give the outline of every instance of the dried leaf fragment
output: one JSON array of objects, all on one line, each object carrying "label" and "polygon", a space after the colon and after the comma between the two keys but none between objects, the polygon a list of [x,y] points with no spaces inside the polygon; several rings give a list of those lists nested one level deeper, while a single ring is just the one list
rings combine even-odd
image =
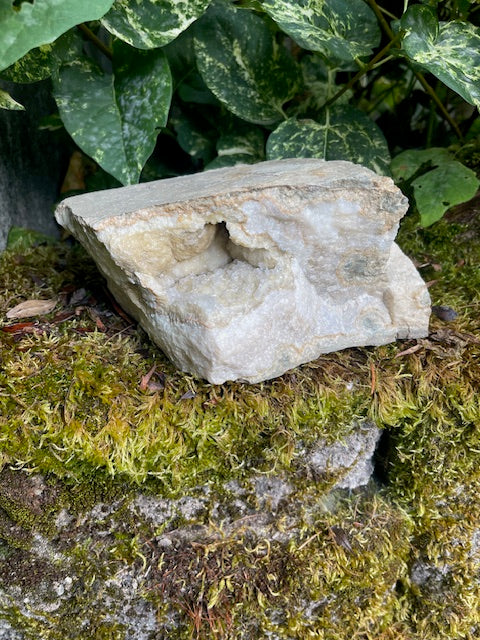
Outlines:
[{"label": "dried leaf fragment", "polygon": [[[165,388],[166,380],[166,376],[161,372],[156,372],[156,365],[153,366],[146,375],[142,376],[139,386],[140,390],[145,391],[148,389],[150,391],[160,391]],[[155,374],[157,376],[157,380],[152,380],[152,376]]]},{"label": "dried leaf fragment", "polygon": [[35,324],[34,322],[24,322],[22,323],[17,323],[10,325],[2,327],[1,330],[6,333],[10,333],[14,334],[19,333],[33,333]]},{"label": "dried leaf fragment", "polygon": [[90,317],[95,323],[98,330],[103,332],[107,332],[107,328],[99,316],[92,307],[87,307],[87,310]]},{"label": "dried leaf fragment", "polygon": [[70,158],[68,168],[59,193],[66,193],[72,191],[86,190],[85,179],[85,163],[83,154],[79,151],[74,151]]},{"label": "dried leaf fragment", "polygon": [[141,382],[140,380],[139,389],[142,391],[146,391],[149,386],[150,380],[155,371],[156,367],[155,363],[147,374],[141,377]]},{"label": "dried leaf fragment", "polygon": [[6,317],[9,319],[18,319],[47,314],[53,310],[57,303],[57,299],[49,299],[45,300],[37,299],[32,299],[23,302],[15,306],[6,313]]},{"label": "dried leaf fragment", "polygon": [[338,526],[334,525],[328,529],[328,531],[331,538],[336,544],[342,547],[347,551],[352,552],[353,550],[352,545],[350,541],[346,531],[342,528]]}]

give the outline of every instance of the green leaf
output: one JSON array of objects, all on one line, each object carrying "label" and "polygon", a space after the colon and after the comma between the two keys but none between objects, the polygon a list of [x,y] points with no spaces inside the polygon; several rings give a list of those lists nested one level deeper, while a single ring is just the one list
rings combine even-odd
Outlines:
[{"label": "green leaf", "polygon": [[18,9],[12,2],[3,0],[0,4],[0,71],[8,67],[32,49],[39,46],[50,43],[72,27],[80,23],[101,18],[112,5],[113,0],[37,0],[33,3],[23,2]]},{"label": "green leaf", "polygon": [[472,24],[455,21],[438,23],[436,16],[428,6],[414,5],[407,10],[400,22],[401,26],[405,31],[402,43],[403,49],[409,58],[440,79],[443,83],[456,92],[466,101],[480,108],[480,28]]},{"label": "green leaf", "polygon": [[200,104],[214,104],[218,106],[219,102],[206,85],[196,68],[195,55],[193,37],[193,28],[189,28],[163,49],[167,57],[171,70],[175,88],[179,97],[185,102],[194,102]]},{"label": "green leaf", "polygon": [[2,77],[10,81],[20,83],[31,83],[43,80],[51,76],[54,71],[62,64],[79,56],[81,53],[83,42],[79,34],[74,31],[69,31],[56,40],[54,43],[43,45],[31,50],[25,55],[9,67],[1,72]]},{"label": "green leaf", "polygon": [[360,104],[364,104],[371,118],[376,121],[382,115],[386,113],[395,114],[396,109],[411,91],[411,87],[415,81],[413,70],[403,62],[399,64],[395,74],[381,75],[377,76],[369,86],[369,93],[368,100],[363,99]]},{"label": "green leaf", "polygon": [[[300,64],[302,72],[304,91],[302,96],[302,100],[294,105],[289,106],[289,115],[300,117],[315,117],[318,112],[320,112],[324,105],[342,86],[335,83],[337,72],[328,68],[326,64],[319,54],[303,55]],[[346,90],[335,102],[336,105],[343,104],[347,104],[351,99],[353,94],[352,90]]]},{"label": "green leaf", "polygon": [[192,102],[198,104],[203,104],[220,106],[217,99],[206,85],[200,74],[193,68],[191,73],[179,85],[177,91],[179,97],[185,102]]},{"label": "green leaf", "polygon": [[472,198],[476,193],[480,183],[474,172],[463,165],[459,162],[452,160],[424,174],[412,182],[416,206],[420,215],[422,226],[426,227],[439,220],[450,207],[464,202]]},{"label": "green leaf", "polygon": [[410,46],[414,46],[418,48],[422,45],[423,41],[434,40],[438,35],[439,25],[435,11],[431,7],[424,5],[414,5],[405,12],[399,22],[400,28],[406,31],[404,36]]},{"label": "green leaf", "polygon": [[215,154],[215,142],[216,132],[210,128],[207,122],[202,120],[199,116],[195,117],[182,113],[179,116],[171,118],[171,123],[174,127],[177,135],[177,140],[181,148],[195,160],[200,160],[205,163],[211,160]]},{"label": "green leaf", "polygon": [[13,110],[25,110],[25,107],[19,103],[7,92],[1,89],[0,90],[0,109]]},{"label": "green leaf", "polygon": [[399,182],[409,180],[423,165],[427,169],[452,161],[452,157],[447,149],[435,147],[423,150],[409,149],[397,155],[391,162],[391,171],[395,182]]},{"label": "green leaf", "polygon": [[237,9],[228,2],[220,1],[213,3],[205,15],[197,24],[195,35],[195,48],[198,68],[205,82],[214,95],[234,114],[247,121],[258,124],[273,124],[285,118],[282,106],[294,96],[299,87],[299,73],[297,65],[287,50],[278,44],[265,19],[247,10]]},{"label": "green leaf", "polygon": [[51,51],[54,45],[50,44],[46,44],[38,48],[33,49],[20,59],[1,73],[2,77],[12,82],[25,83],[37,82],[47,78],[51,75],[52,58]]},{"label": "green leaf", "polygon": [[142,168],[154,148],[159,128],[166,125],[172,92],[171,77],[166,57],[161,50],[143,51],[135,50],[118,40],[114,45],[113,75],[105,73],[86,58],[62,67],[54,81],[54,95],[63,121],[67,130],[81,149],[97,161],[102,168],[124,184],[130,184],[138,181]]},{"label": "green leaf", "polygon": [[210,4],[211,0],[116,0],[111,9],[102,19],[104,26],[113,34],[137,48],[146,49],[161,47],[172,41],[194,21],[202,15]]},{"label": "green leaf", "polygon": [[310,157],[322,158],[326,160],[347,160],[367,167],[382,175],[389,175],[390,158],[387,144],[381,130],[364,113],[350,106],[335,106],[325,110],[322,120],[299,120],[292,118],[281,124],[270,136],[267,142],[267,159]]},{"label": "green leaf", "polygon": [[470,128],[465,136],[465,140],[468,141],[478,141],[480,144],[480,117],[477,117],[474,121]]},{"label": "green leaf", "polygon": [[163,50],[167,56],[175,86],[176,86],[195,69],[195,57],[193,37],[194,25],[182,33],[174,40],[165,46]]},{"label": "green leaf", "polygon": [[264,150],[265,144],[263,131],[259,128],[243,124],[236,132],[226,133],[220,136],[217,142],[217,157],[204,168],[211,169],[237,165],[238,164],[252,164],[263,160],[265,154]]},{"label": "green leaf", "polygon": [[350,62],[359,57],[371,55],[372,51],[380,43],[380,29],[375,14],[363,0],[264,0],[262,6],[282,29],[302,47],[308,50],[319,52],[331,64],[338,62]]},{"label": "green leaf", "polygon": [[421,224],[425,227],[430,225],[439,220],[450,207],[468,200],[474,196],[480,183],[474,172],[455,160],[446,148],[431,148],[424,150],[408,150],[401,153],[392,160],[391,167],[393,178],[398,183],[411,179],[417,172],[422,173],[411,182],[416,205],[421,218]]}]

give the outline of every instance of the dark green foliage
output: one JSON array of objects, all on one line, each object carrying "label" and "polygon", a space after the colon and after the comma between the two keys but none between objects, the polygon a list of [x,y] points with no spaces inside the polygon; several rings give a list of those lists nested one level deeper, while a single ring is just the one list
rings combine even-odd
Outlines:
[{"label": "dark green foliage", "polygon": [[[374,0],[117,0],[113,2],[82,3],[73,12],[70,0],[46,0],[41,3],[15,3],[0,10],[0,71],[6,80],[23,83],[52,77],[54,94],[63,123],[77,145],[105,171],[126,184],[201,170],[284,157],[313,157],[350,160],[389,176],[391,156],[413,148],[426,150],[450,146],[450,163],[432,161],[424,176],[421,170],[408,184],[400,185],[418,206],[422,226],[436,222],[451,205],[468,199],[478,187],[478,179],[462,166],[462,162],[478,172],[478,122],[474,110],[480,106],[480,37],[478,5],[461,0],[412,3],[394,2],[382,7]],[[12,97],[0,89],[0,108],[22,109]]]}]

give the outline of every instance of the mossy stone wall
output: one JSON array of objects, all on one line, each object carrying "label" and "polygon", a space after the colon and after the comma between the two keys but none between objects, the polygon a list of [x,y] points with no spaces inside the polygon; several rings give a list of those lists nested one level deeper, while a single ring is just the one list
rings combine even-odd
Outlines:
[{"label": "mossy stone wall", "polygon": [[[458,316],[448,323],[433,315],[429,338],[373,348],[351,349],[328,355],[266,383],[210,385],[176,372],[139,329],[111,302],[93,265],[77,246],[55,245],[10,250],[1,256],[0,451],[0,637],[11,640],[66,639],[156,640],[160,638],[297,639],[434,640],[480,637],[480,439],[479,361],[480,247],[478,223],[472,219],[439,223],[434,230],[419,230],[407,220],[399,239],[430,285],[433,303],[453,308]],[[317,444],[340,446],[371,423],[383,431],[375,456],[375,471],[367,485],[353,489],[339,488],[348,468],[315,471],[309,461]],[[57,298],[57,308],[45,317],[8,320],[5,312],[24,299]]]}]

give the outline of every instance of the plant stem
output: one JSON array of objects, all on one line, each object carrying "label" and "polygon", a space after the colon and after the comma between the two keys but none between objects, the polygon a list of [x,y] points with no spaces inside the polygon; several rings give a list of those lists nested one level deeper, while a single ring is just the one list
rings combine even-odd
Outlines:
[{"label": "plant stem", "polygon": [[350,79],[348,83],[343,86],[335,95],[324,103],[323,107],[327,107],[334,102],[349,89],[362,77],[375,66],[375,65],[396,42],[400,38],[400,34],[398,34],[361,69]]},{"label": "plant stem", "polygon": [[444,117],[453,129],[459,140],[463,140],[463,136],[457,124],[450,115],[434,90],[422,74],[418,72],[414,72],[417,78],[422,85],[426,92],[427,92],[438,107]]},{"label": "plant stem", "polygon": [[[437,106],[443,117],[450,125],[459,139],[462,140],[463,136],[457,124],[450,115],[434,90],[425,78],[423,74],[412,69],[419,82]],[[381,11],[375,0],[366,0],[374,12],[382,27],[387,36],[392,40],[395,36],[395,35],[381,12]]]},{"label": "plant stem", "polygon": [[106,46],[91,30],[85,23],[77,25],[78,29],[105,55],[109,60],[113,60],[113,55],[111,49]]},{"label": "plant stem", "polygon": [[394,35],[380,8],[377,4],[375,0],[366,0],[374,12],[381,26],[391,40],[394,36]]},{"label": "plant stem", "polygon": [[389,11],[383,7],[380,7],[381,12],[393,20],[399,19],[396,16]]}]

